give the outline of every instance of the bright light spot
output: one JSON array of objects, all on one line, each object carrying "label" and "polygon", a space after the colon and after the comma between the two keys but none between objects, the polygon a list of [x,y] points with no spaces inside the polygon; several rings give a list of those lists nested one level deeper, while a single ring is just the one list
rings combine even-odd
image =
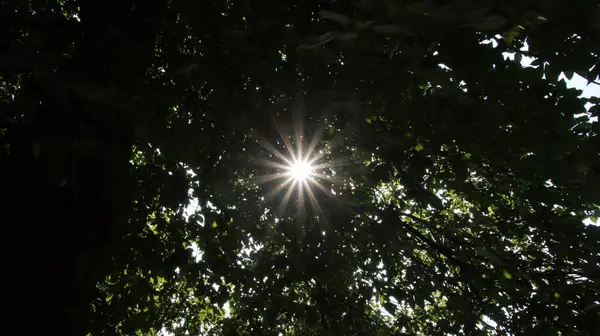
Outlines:
[{"label": "bright light spot", "polygon": [[312,169],[311,165],[308,162],[304,161],[299,161],[301,162],[296,162],[290,166],[290,173],[293,178],[298,181],[303,181],[305,180],[311,175]]},{"label": "bright light spot", "polygon": [[258,143],[270,153],[269,158],[256,160],[264,165],[273,169],[273,174],[258,176],[257,183],[265,183],[270,187],[264,199],[273,199],[278,193],[282,196],[278,207],[274,210],[276,223],[290,201],[296,204],[296,211],[305,213],[307,202],[320,215],[324,214],[318,203],[320,199],[315,196],[315,192],[321,192],[327,195],[332,196],[327,187],[321,184],[322,179],[332,183],[335,178],[333,172],[327,176],[320,172],[326,168],[330,171],[333,164],[322,161],[327,152],[316,148],[324,130],[317,129],[311,140],[307,142],[307,138],[303,133],[303,128],[300,121],[295,121],[294,134],[287,134],[276,126],[281,139],[270,143],[264,139],[258,138]]}]

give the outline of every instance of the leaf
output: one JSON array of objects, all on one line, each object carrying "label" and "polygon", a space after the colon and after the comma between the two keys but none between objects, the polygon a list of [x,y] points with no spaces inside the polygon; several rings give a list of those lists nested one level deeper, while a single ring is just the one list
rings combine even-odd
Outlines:
[{"label": "leaf", "polygon": [[418,143],[414,148],[417,152],[419,152],[423,150],[424,150],[424,146],[422,144]]},{"label": "leaf", "polygon": [[507,20],[503,17],[499,15],[494,15],[485,19],[480,22],[473,25],[473,27],[484,31],[488,31],[500,29],[502,27],[507,23]]},{"label": "leaf", "polygon": [[41,144],[38,142],[36,142],[32,147],[32,153],[34,157],[34,158],[38,158],[41,152]]},{"label": "leaf", "polygon": [[502,35],[503,40],[504,40],[507,45],[512,45],[514,41],[520,34],[522,27],[518,25],[516,25],[508,31],[504,32]]},{"label": "leaf", "polygon": [[373,31],[383,34],[390,35],[396,35],[402,32],[403,30],[402,28],[396,25],[375,25],[371,27]]},{"label": "leaf", "polygon": [[582,164],[577,165],[576,168],[577,173],[582,174],[587,174],[589,171],[589,167],[585,164],[582,163]]},{"label": "leaf", "polygon": [[574,72],[572,71],[567,71],[563,72],[563,73],[566,79],[570,81],[572,80],[574,76]]},{"label": "leaf", "polygon": [[425,1],[421,1],[409,4],[406,8],[410,12],[418,14],[426,14],[428,10],[430,10],[434,5],[435,7],[435,2],[431,0],[427,0]]},{"label": "leaf", "polygon": [[534,60],[530,63],[530,66],[536,67],[542,65],[543,63],[544,62],[540,59],[538,58]]},{"label": "leaf", "polygon": [[344,41],[351,41],[355,40],[358,36],[358,34],[354,32],[347,32],[337,35],[337,37],[338,39]]},{"label": "leaf", "polygon": [[396,43],[395,47],[391,50],[390,55],[390,59],[394,57],[393,56],[397,53],[401,46],[401,42],[400,41]]},{"label": "leaf", "polygon": [[593,82],[599,77],[600,77],[600,63],[598,63],[594,65],[594,66],[590,68],[588,73],[584,75],[587,80],[587,85],[588,85]]},{"label": "leaf", "polygon": [[507,270],[503,270],[503,275],[505,278],[511,280],[509,279],[513,279],[512,278],[511,272],[510,274]]},{"label": "leaf", "polygon": [[560,0],[538,0],[538,2],[540,9],[544,12],[548,12],[552,10],[556,7],[556,5],[560,3]]},{"label": "leaf", "polygon": [[355,22],[355,26],[357,30],[364,30],[371,26],[372,25],[374,21],[372,20],[364,22],[360,21]]},{"label": "leaf", "polygon": [[332,32],[327,32],[317,37],[316,42],[310,45],[302,45],[298,47],[301,49],[311,49],[316,47],[327,43],[333,40],[336,36],[336,34]]},{"label": "leaf", "polygon": [[521,63],[523,58],[523,54],[519,52],[518,52],[516,53],[515,54],[515,62],[519,63],[519,64]]},{"label": "leaf", "polygon": [[339,13],[325,10],[322,10],[320,14],[321,18],[334,21],[341,24],[344,26],[346,26],[353,22],[352,21],[351,19],[344,15]]}]

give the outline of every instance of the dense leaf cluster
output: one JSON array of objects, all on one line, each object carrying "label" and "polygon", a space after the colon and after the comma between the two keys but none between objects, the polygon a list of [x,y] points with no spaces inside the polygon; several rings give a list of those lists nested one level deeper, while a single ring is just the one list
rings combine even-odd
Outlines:
[{"label": "dense leaf cluster", "polygon": [[[179,335],[558,335],[599,333],[600,229],[582,222],[600,214],[599,98],[580,98],[580,90],[568,88],[563,77],[583,76],[594,86],[600,73],[600,7],[595,0],[473,1],[468,0],[250,1],[29,0],[3,2],[0,13],[0,206],[7,285],[15,321],[27,323],[27,333],[57,331],[79,335],[152,335],[164,332]],[[280,187],[282,180],[265,178],[281,171],[266,162],[281,162],[274,152],[286,153],[286,143],[319,153],[316,183],[298,193]],[[522,57],[535,58],[530,67],[521,66]]]}]

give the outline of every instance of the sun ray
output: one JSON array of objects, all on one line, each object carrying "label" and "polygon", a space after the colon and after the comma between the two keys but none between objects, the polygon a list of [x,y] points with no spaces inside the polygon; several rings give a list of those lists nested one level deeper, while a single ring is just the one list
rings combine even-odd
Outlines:
[{"label": "sun ray", "polygon": [[307,188],[307,194],[312,207],[317,210],[317,212],[321,217],[321,218],[325,219],[324,213],[317,200],[311,188]]},{"label": "sun ray", "polygon": [[292,157],[292,160],[289,159],[272,145],[267,141],[261,138],[262,139],[258,140],[259,144],[268,151],[275,155],[275,156],[283,161],[287,164],[289,165],[293,164],[294,157]]},{"label": "sun ray", "polygon": [[307,153],[309,153],[313,152],[318,142],[322,137],[323,131],[321,128],[318,128],[313,136],[308,148]]},{"label": "sun ray", "polygon": [[291,159],[292,160],[286,160],[287,163],[292,164],[289,162],[294,162],[298,160],[294,152],[293,147],[289,138],[289,137],[284,134],[283,133],[275,121],[275,128],[284,144],[285,148],[286,148]]},{"label": "sun ray", "polygon": [[[301,117],[300,118],[300,113],[294,113],[293,115],[295,128],[294,126],[297,153],[296,160],[298,162],[303,161],[303,156],[304,152],[303,151],[304,123]],[[308,156],[311,153],[307,153]]]},{"label": "sun ray", "polygon": [[307,154],[307,158],[311,158],[306,160],[311,164],[311,165],[321,158],[324,155],[320,153],[317,153],[317,155],[312,155],[319,140],[322,136],[322,132],[324,132],[319,127],[313,136],[313,137],[306,152]]},{"label": "sun ray", "polygon": [[269,183],[267,182],[272,182],[283,178],[281,173],[275,173],[273,174],[272,174],[261,176],[257,178],[257,183],[262,184]]},{"label": "sun ray", "polygon": [[304,214],[305,212],[304,194],[304,190],[305,181],[297,181],[297,189],[298,205],[298,209],[299,213]]},{"label": "sun ray", "polygon": [[273,198],[281,191],[285,188],[289,186],[289,189],[292,189],[294,181],[291,177],[281,183],[280,185],[273,189],[268,192],[265,199],[269,200]]},{"label": "sun ray", "polygon": [[255,162],[264,166],[265,166],[281,170],[285,170],[289,168],[289,166],[293,164],[291,161],[289,164],[284,164],[276,162],[269,160],[262,159],[260,160],[256,160]]},{"label": "sun ray", "polygon": [[330,197],[333,198],[334,196],[331,191],[332,190],[327,190],[321,183],[315,180],[314,182],[313,180],[313,184],[318,188],[325,194]]},{"label": "sun ray", "polygon": [[298,159],[296,155],[294,153],[293,147],[289,138],[282,135],[282,139],[291,157],[291,162],[297,161]]},{"label": "sun ray", "polygon": [[[304,135],[304,125],[295,119],[294,126],[289,129],[293,134],[286,134],[285,129],[276,123],[274,128],[280,137],[277,141],[270,143],[261,139],[258,143],[268,152],[272,154],[269,159],[254,160],[261,165],[276,170],[271,174],[258,177],[257,182],[268,186],[266,199],[271,200],[278,194],[283,193],[282,197],[276,206],[276,212],[281,215],[285,212],[290,202],[295,203],[295,210],[298,216],[307,216],[308,209],[312,209],[314,215],[326,221],[324,212],[317,195],[323,193],[329,198],[334,198],[335,194],[320,182],[324,182],[328,185],[342,182],[342,179],[330,175],[325,175],[329,169],[343,165],[349,159],[325,162],[324,158],[331,153],[331,143],[320,150],[316,150],[323,136],[323,128],[319,126],[311,137]],[[332,140],[341,143],[341,138],[336,137]],[[340,145],[334,143],[334,147]]]},{"label": "sun ray", "polygon": [[313,183],[316,183],[317,180],[321,180],[333,183],[341,183],[342,181],[342,179],[336,177],[330,176],[325,175],[320,173],[314,173],[312,177]]},{"label": "sun ray", "polygon": [[297,181],[293,181],[291,186],[288,189],[285,194],[284,197],[280,203],[278,209],[277,208],[277,213],[279,214],[283,213],[287,204],[288,203],[295,188],[294,188],[297,183]]},{"label": "sun ray", "polygon": [[328,162],[325,162],[315,165],[315,169],[333,168],[348,165],[351,161],[352,163],[352,159],[348,158],[341,158],[333,160],[332,160]]}]

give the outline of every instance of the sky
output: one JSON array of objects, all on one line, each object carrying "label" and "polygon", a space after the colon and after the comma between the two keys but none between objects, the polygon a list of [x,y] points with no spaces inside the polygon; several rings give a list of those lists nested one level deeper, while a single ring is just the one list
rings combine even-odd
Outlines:
[{"label": "sky", "polygon": [[[587,80],[579,75],[575,74],[571,80],[566,79],[562,73],[559,79],[565,80],[569,88],[575,88],[583,90],[582,97],[588,98],[593,96],[597,97],[600,96],[600,85],[593,83],[587,84]],[[529,67],[532,62],[533,62],[534,58],[523,56],[521,63],[524,67]],[[508,58],[514,59],[514,54],[504,53],[505,57],[510,57]]]},{"label": "sky", "polygon": [[[569,88],[575,88],[579,89],[583,91],[581,96],[586,98],[593,97],[600,97],[600,85],[593,83],[587,84],[587,80],[579,75],[575,74],[571,81],[565,79]],[[589,224],[593,224],[600,227],[600,219],[594,223],[590,219],[586,219],[583,223]],[[562,74],[560,78],[565,78]],[[532,61],[529,59],[528,64]],[[525,62],[525,56],[523,60]]]},{"label": "sky", "polygon": [[[569,88],[575,88],[583,91],[581,97],[587,98],[594,97],[600,97],[600,85],[593,83],[588,83],[586,79],[576,74],[575,74],[571,80],[568,80],[562,73],[559,77],[559,80],[564,80]],[[523,55],[521,62],[521,65],[525,67],[530,67],[530,65],[534,60],[534,58],[525,56]],[[584,221],[585,224],[591,224],[595,225],[600,226],[600,219],[594,223],[589,218]],[[514,59],[515,53],[504,53],[505,58]],[[491,40],[489,42],[494,44],[494,48],[497,44],[495,41]],[[527,45],[521,50],[528,51],[528,46]],[[590,105],[589,102],[586,106],[589,111]],[[597,118],[595,121],[598,122]],[[596,81],[598,82],[598,78]]]}]

